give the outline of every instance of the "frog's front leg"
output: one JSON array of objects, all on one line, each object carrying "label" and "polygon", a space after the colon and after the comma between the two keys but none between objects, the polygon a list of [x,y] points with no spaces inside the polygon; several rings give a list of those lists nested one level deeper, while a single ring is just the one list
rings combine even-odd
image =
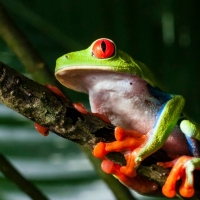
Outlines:
[{"label": "frog's front leg", "polygon": [[[118,127],[115,132],[115,136],[117,141],[110,143],[100,143],[96,145],[93,152],[96,157],[103,158],[107,153],[115,151],[124,153],[127,162],[126,166],[122,166],[120,169],[121,172],[127,176],[132,177],[136,177],[136,170],[140,163],[147,157],[162,147],[168,137],[176,124],[182,111],[184,104],[184,100],[182,96],[173,96],[170,100],[165,103],[159,113],[156,121],[154,125],[150,131],[146,135],[142,135],[136,132],[132,131],[133,132],[125,130],[124,133],[122,128],[121,132]],[[120,135],[119,132],[123,133],[122,136],[116,138],[116,135]]]},{"label": "frog's front leg", "polygon": [[[139,165],[141,162],[143,160],[150,155],[155,152],[162,147],[168,137],[172,131],[175,125],[176,125],[181,113],[184,106],[184,101],[183,97],[178,95],[174,95],[170,100],[165,103],[158,114],[157,120],[156,121],[152,129],[147,133],[147,137],[144,143],[133,151],[128,157],[127,163],[133,163],[129,166],[123,166],[121,169],[122,172],[130,176],[132,175],[130,174],[136,175],[136,170]],[[131,160],[133,159],[134,161]]]},{"label": "frog's front leg", "polygon": [[[184,105],[184,101],[183,97],[177,95],[164,104],[158,115],[157,119],[153,127],[147,134],[142,136],[137,133],[137,135],[133,132],[129,134],[125,129],[124,135],[119,141],[116,137],[117,142],[107,143],[99,143],[94,149],[94,155],[100,158],[104,157],[108,153],[114,151],[121,152],[125,152],[125,157],[127,162],[126,166],[121,167],[120,171],[128,176],[133,177],[136,175],[136,170],[140,163],[147,157],[162,147],[162,146],[170,134],[172,130],[176,124],[182,111]],[[115,135],[119,134],[117,128]]]}]

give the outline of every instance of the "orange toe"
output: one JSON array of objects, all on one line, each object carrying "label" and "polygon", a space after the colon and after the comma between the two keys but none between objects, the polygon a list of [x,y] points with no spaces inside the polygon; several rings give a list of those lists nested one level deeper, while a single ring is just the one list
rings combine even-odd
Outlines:
[{"label": "orange toe", "polygon": [[99,143],[95,146],[95,147],[93,151],[93,155],[98,158],[104,158],[105,157],[107,153],[105,149],[106,148],[106,144],[102,142],[101,142]]},{"label": "orange toe", "polygon": [[74,108],[80,112],[84,114],[87,114],[88,112],[85,108],[82,103],[78,102],[80,103],[73,103]]},{"label": "orange toe", "polygon": [[116,127],[115,130],[115,137],[117,141],[119,141],[123,140],[126,135],[125,134],[125,133],[121,127]]},{"label": "orange toe", "polygon": [[138,132],[137,131],[124,129],[118,126],[115,128],[115,137],[117,141],[121,141],[122,140],[126,137],[139,138],[145,136],[143,135]]},{"label": "orange toe", "polygon": [[188,179],[189,177],[187,173],[184,173],[184,175],[182,179],[182,184],[179,189],[180,194],[184,197],[189,198],[193,196],[195,192],[193,184],[194,184],[193,176],[191,177],[190,178],[190,182]]},{"label": "orange toe", "polygon": [[192,197],[194,195],[195,191],[193,187],[194,186],[190,187],[180,187],[179,191],[181,195],[182,196],[188,198]]},{"label": "orange toe", "polygon": [[60,91],[62,90],[60,90],[55,86],[49,85],[51,84],[46,84],[45,86],[50,90],[59,96],[66,98],[65,95]]},{"label": "orange toe", "polygon": [[34,123],[34,126],[38,132],[44,136],[48,136],[49,134],[49,129],[40,125],[41,124]]},{"label": "orange toe", "polygon": [[101,164],[101,167],[104,172],[109,174],[113,174],[115,170],[114,171],[114,166],[115,164],[111,161],[107,159],[104,159]]},{"label": "orange toe", "polygon": [[130,153],[126,155],[125,156],[126,162],[127,162],[126,166],[122,166],[120,169],[121,172],[127,176],[131,177],[135,177],[137,175],[135,169],[136,167],[135,158],[134,154],[130,154]]}]

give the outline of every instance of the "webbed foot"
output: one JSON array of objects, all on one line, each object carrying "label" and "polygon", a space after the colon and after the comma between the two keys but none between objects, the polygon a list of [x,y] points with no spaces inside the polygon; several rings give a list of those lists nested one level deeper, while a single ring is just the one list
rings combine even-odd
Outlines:
[{"label": "webbed foot", "polygon": [[164,195],[170,198],[172,198],[176,195],[176,191],[175,189],[177,180],[182,179],[182,184],[179,189],[180,194],[184,197],[189,198],[193,196],[195,191],[194,188],[193,184],[194,180],[193,173],[194,170],[199,168],[199,158],[192,157],[188,156],[181,156],[181,157],[174,160],[170,162],[163,163],[161,162],[157,164],[166,168],[172,167],[172,168],[168,177],[162,189],[162,191]]},{"label": "webbed foot", "polygon": [[101,142],[96,145],[93,151],[94,156],[98,158],[104,158],[108,153],[113,152],[120,152],[124,153],[126,161],[127,161],[127,165],[125,166],[120,167],[120,171],[125,175],[131,177],[135,177],[136,175],[135,168],[136,170],[137,165],[135,162],[138,153],[140,148],[137,148],[140,146],[145,143],[147,136],[132,130],[126,130],[119,127],[116,127],[115,131],[115,135],[116,141],[108,143],[105,143]]}]

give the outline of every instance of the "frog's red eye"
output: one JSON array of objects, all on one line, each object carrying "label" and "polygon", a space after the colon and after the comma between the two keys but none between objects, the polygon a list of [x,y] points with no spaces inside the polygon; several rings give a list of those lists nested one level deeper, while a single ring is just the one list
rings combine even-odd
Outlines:
[{"label": "frog's red eye", "polygon": [[97,58],[103,59],[108,58],[114,55],[115,51],[115,47],[114,43],[110,40],[106,39],[101,39],[97,40],[93,45],[92,50],[93,55]]}]

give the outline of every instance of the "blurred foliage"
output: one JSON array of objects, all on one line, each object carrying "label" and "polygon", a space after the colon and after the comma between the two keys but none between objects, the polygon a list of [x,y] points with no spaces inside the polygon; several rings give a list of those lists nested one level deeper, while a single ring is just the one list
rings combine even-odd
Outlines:
[{"label": "blurred foliage", "polygon": [[[198,80],[200,58],[198,49],[200,45],[200,25],[198,21],[200,13],[199,11],[200,1],[190,0],[175,0],[128,0],[124,1],[120,0],[73,1],[65,0],[45,0],[41,1],[37,0],[32,1],[20,0],[0,0],[7,9],[12,18],[29,39],[36,49],[48,64],[53,72],[56,59],[65,53],[86,48],[96,39],[102,37],[107,37],[115,41],[117,47],[130,54],[134,59],[139,60],[148,65],[158,78],[166,90],[172,93],[180,94],[184,96],[186,100],[186,113],[196,121],[200,123],[200,107],[198,103],[200,96],[198,92],[200,88],[200,83]],[[26,73],[20,62],[4,42],[0,39],[0,60],[22,72]],[[86,95],[79,94],[68,90],[68,94],[73,101],[80,101],[84,102],[88,105]]]}]

